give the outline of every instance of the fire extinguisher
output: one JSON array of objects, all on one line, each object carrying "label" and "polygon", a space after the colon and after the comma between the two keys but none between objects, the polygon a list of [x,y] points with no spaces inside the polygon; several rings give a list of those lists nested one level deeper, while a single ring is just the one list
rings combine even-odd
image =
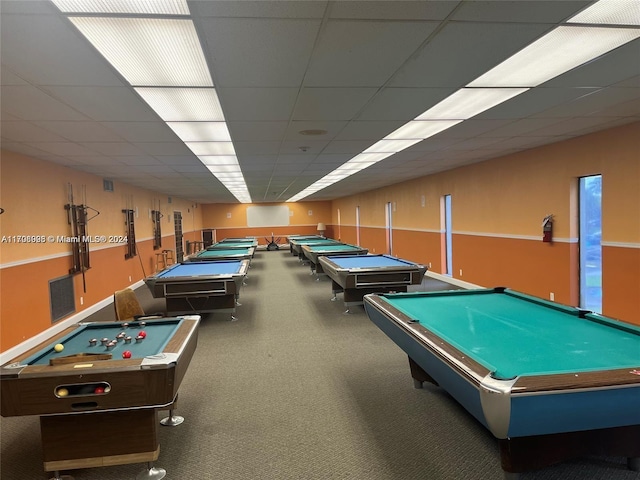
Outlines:
[{"label": "fire extinguisher", "polygon": [[553,215],[549,213],[544,219],[542,224],[543,234],[542,238],[543,242],[551,243],[553,234],[553,221],[552,219]]}]

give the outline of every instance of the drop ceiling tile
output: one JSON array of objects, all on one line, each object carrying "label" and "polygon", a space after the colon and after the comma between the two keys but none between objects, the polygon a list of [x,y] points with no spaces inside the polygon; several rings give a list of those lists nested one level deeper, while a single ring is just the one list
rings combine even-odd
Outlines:
[{"label": "drop ceiling tile", "polygon": [[285,2],[278,0],[272,0],[246,1],[239,2],[235,0],[217,1],[200,0],[198,1],[189,3],[201,17],[238,17],[261,18],[323,18],[328,2],[317,0],[310,2],[291,1]]},{"label": "drop ceiling tile", "polygon": [[395,72],[419,47],[438,26],[438,22],[410,21],[365,21],[331,20],[324,25],[314,50],[309,67],[304,79],[304,84],[308,87],[326,86],[339,87],[378,87],[384,84]]},{"label": "drop ceiling tile", "polygon": [[168,142],[137,142],[132,144],[140,151],[153,156],[186,156],[192,153],[186,145],[180,141]]},{"label": "drop ceiling tile", "polygon": [[278,154],[280,146],[280,142],[234,142],[236,153],[239,157],[245,155],[269,155]]},{"label": "drop ceiling tile", "polygon": [[115,142],[122,141],[123,138],[96,122],[80,121],[37,121],[33,123],[40,127],[56,134],[67,140],[75,142]]},{"label": "drop ceiling tile", "polygon": [[124,142],[83,142],[79,144],[93,151],[109,156],[137,156],[144,155],[145,152],[133,144]]},{"label": "drop ceiling tile", "polygon": [[179,139],[175,134],[172,129],[163,122],[159,121],[153,122],[140,122],[120,121],[118,122],[100,122],[104,127],[114,132],[123,139],[133,143],[158,142],[179,141]]},{"label": "drop ceiling tile", "polygon": [[[294,121],[289,124],[284,138],[288,141],[295,142],[301,145],[311,142],[315,142],[325,144],[335,138],[343,128],[347,125],[347,121]],[[312,131],[324,131],[327,133],[316,134]],[[304,134],[300,132],[309,132],[313,134]]]},{"label": "drop ceiling tile", "polygon": [[228,122],[247,121],[288,121],[291,117],[298,93],[298,88],[229,88],[219,87],[218,93],[225,118]]},{"label": "drop ceiling tile", "polygon": [[315,121],[319,120],[338,121],[342,120],[347,121],[353,119],[363,108],[376,92],[376,88],[303,88],[298,98],[293,115],[293,120],[298,121]]},{"label": "drop ceiling tile", "polygon": [[297,154],[301,153],[308,156],[320,154],[329,142],[329,140],[314,140],[304,139],[300,141],[286,141],[282,142],[279,152],[281,154]]},{"label": "drop ceiling tile", "polygon": [[89,147],[77,143],[67,142],[33,142],[32,145],[41,150],[55,155],[66,156],[89,156],[97,151]]},{"label": "drop ceiling tile", "polygon": [[271,122],[267,121],[228,121],[227,124],[233,141],[280,141],[285,135],[288,123],[285,121],[275,121]]},{"label": "drop ceiling tile", "polygon": [[30,122],[20,121],[3,121],[1,125],[2,136],[10,141],[23,142],[64,142],[66,139]]},{"label": "drop ceiling tile", "polygon": [[370,145],[381,139],[401,126],[406,122],[400,121],[352,121],[334,138],[339,141],[343,141],[347,140],[351,141],[356,140],[371,140]]},{"label": "drop ceiling tile", "polygon": [[434,2],[404,1],[398,0],[379,0],[375,1],[349,0],[342,0],[339,2],[333,2],[330,11],[330,18],[405,20],[444,20],[458,5],[460,0],[441,0]]},{"label": "drop ceiling tile", "polygon": [[213,71],[214,85],[222,87],[297,87],[302,81],[321,23],[319,19],[225,18],[209,17],[201,22],[199,29],[206,57]]},{"label": "drop ceiling tile", "polygon": [[2,111],[25,120],[48,120],[71,121],[82,121],[87,118],[74,109],[41,90],[35,87],[29,86],[2,86]]}]

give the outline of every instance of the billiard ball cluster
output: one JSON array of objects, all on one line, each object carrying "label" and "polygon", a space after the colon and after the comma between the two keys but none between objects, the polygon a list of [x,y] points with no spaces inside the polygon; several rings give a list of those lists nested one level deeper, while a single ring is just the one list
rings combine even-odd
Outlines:
[{"label": "billiard ball cluster", "polygon": [[[107,351],[113,349],[121,340],[126,344],[130,344],[134,338],[123,331],[122,331],[116,335],[115,339],[110,339],[105,337],[100,340],[101,345],[106,347]],[[135,343],[141,343],[145,339],[147,335],[145,331],[141,330],[135,338]],[[133,353],[127,350],[122,353],[122,357],[126,359],[131,357]],[[89,346],[97,346],[98,341],[95,337],[89,340]],[[122,325],[125,330],[129,327],[129,323],[124,322]],[[146,322],[139,322],[138,326],[142,327],[146,326]]]},{"label": "billiard ball cluster", "polygon": [[56,396],[62,398],[66,397],[70,395],[74,396],[87,395],[93,394],[100,395],[108,393],[111,391],[111,386],[106,383],[100,383],[91,385],[73,386],[71,393],[68,387],[58,387],[55,391]]}]

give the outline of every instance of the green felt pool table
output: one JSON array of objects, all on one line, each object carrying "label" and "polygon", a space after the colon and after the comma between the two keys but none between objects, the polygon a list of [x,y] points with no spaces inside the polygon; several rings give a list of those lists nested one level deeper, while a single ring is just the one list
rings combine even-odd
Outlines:
[{"label": "green felt pool table", "polygon": [[[197,345],[199,316],[180,318],[147,319],[126,324],[120,322],[95,322],[74,325],[54,335],[27,352],[15,358],[0,368],[1,416],[40,415],[41,438],[45,471],[54,471],[131,463],[152,462],[158,458],[159,446],[157,435],[157,410],[170,407],[173,403]],[[125,334],[113,348],[101,343],[102,338],[115,339],[120,332]],[[127,342],[126,337],[137,338],[142,330],[146,333],[144,340]],[[123,352],[131,351],[131,358],[123,358]],[[65,348],[59,352],[53,348],[59,344]]]},{"label": "green felt pool table", "polygon": [[503,470],[509,479],[517,473],[559,461],[567,457],[588,453],[628,456],[630,468],[640,471],[640,327],[502,288],[372,295],[365,296],[365,309],[371,321],[407,353],[414,382],[419,388],[425,380],[440,385],[500,440]]},{"label": "green felt pool table", "polygon": [[290,248],[292,255],[298,256],[299,260],[304,261],[304,255],[301,248],[305,245],[330,245],[343,244],[338,240],[322,237],[320,238],[312,238],[290,239]]}]

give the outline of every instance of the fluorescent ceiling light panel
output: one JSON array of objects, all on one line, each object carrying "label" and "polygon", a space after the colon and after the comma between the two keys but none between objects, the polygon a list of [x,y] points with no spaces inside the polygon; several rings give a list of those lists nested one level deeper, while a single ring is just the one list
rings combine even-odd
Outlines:
[{"label": "fluorescent ceiling light panel", "polygon": [[203,164],[207,166],[232,165],[239,165],[236,155],[214,155],[212,156],[197,156]]},{"label": "fluorescent ceiling light panel", "polygon": [[416,118],[416,120],[438,120],[447,119],[464,120],[475,116],[495,106],[528,90],[525,88],[463,88],[454,93]]},{"label": "fluorescent ceiling light panel", "polygon": [[602,0],[587,8],[570,19],[567,23],[599,24],[604,25],[640,25],[640,0]]},{"label": "fluorescent ceiling light panel", "polygon": [[355,173],[377,163],[376,161],[370,161],[368,162],[362,161],[358,162],[353,162],[355,163],[348,162],[339,167],[338,167],[337,171],[346,172],[350,172],[349,174]]},{"label": "fluorescent ceiling light panel", "polygon": [[224,121],[224,117],[215,88],[161,88],[141,87],[134,90],[141,96],[162,119],[167,122],[174,121]]},{"label": "fluorescent ceiling light panel", "polygon": [[426,139],[461,122],[463,120],[442,120],[438,121],[434,120],[415,120],[409,122],[385,137],[385,139]]},{"label": "fluorescent ceiling light panel", "polygon": [[211,171],[217,173],[231,173],[235,172],[237,173],[241,173],[240,167],[236,164],[237,165],[208,165],[207,168]]},{"label": "fluorescent ceiling light panel", "polygon": [[229,130],[225,122],[167,122],[167,124],[176,134],[179,138],[185,142],[216,141],[231,141]]},{"label": "fluorescent ceiling light panel", "polygon": [[232,142],[185,142],[185,145],[196,155],[234,155],[235,151]]},{"label": "fluorescent ceiling light panel", "polygon": [[186,0],[78,0],[52,0],[55,5],[64,13],[85,13],[146,14],[181,15],[189,15],[189,11]]},{"label": "fluorescent ceiling light panel", "polygon": [[363,151],[363,153],[372,153],[385,152],[396,153],[405,149],[421,141],[421,139],[397,140],[387,140],[386,138],[377,142],[368,148]]},{"label": "fluorescent ceiling light panel", "polygon": [[376,163],[394,154],[391,152],[383,152],[381,153],[361,153],[352,158],[346,163],[368,162],[372,162]]},{"label": "fluorescent ceiling light panel", "polygon": [[193,22],[187,19],[131,18],[85,17],[69,17],[69,19],[132,86],[212,86],[213,84]]},{"label": "fluorescent ceiling light panel", "polygon": [[640,37],[640,29],[569,26],[563,26],[555,29],[517,53],[467,85],[471,87],[534,87],[604,54],[622,45]]}]

